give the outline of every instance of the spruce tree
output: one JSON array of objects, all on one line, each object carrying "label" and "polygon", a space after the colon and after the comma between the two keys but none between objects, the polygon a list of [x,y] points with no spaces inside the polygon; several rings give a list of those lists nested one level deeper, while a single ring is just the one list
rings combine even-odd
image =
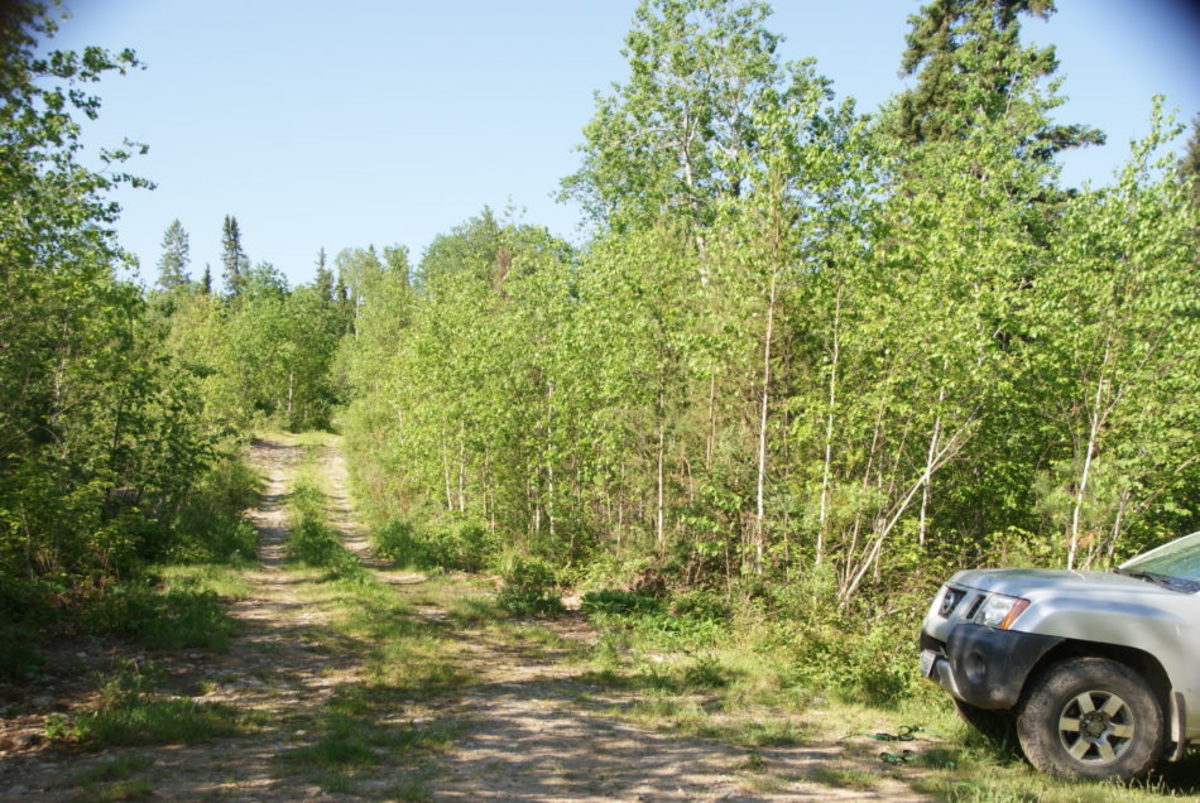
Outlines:
[{"label": "spruce tree", "polygon": [[188,235],[177,218],[166,229],[162,242],[163,253],[158,263],[159,271],[158,285],[166,292],[186,284],[191,280],[186,270],[190,260]]},{"label": "spruce tree", "polygon": [[248,264],[248,260],[242,248],[240,231],[236,217],[227,214],[224,219],[222,241],[223,249],[222,260],[224,267],[223,279],[230,295],[234,297],[240,295],[244,282],[244,269]]},{"label": "spruce tree", "polygon": [[332,272],[327,265],[326,251],[323,247],[319,250],[316,262],[316,272],[314,286],[320,299],[325,302],[332,302],[334,298],[334,280]]},{"label": "spruce tree", "polygon": [[1185,181],[1191,182],[1191,188],[1190,197],[1194,206],[1200,208],[1200,114],[1193,120],[1193,130],[1187,144],[1186,150],[1181,160],[1179,169],[1181,178]]},{"label": "spruce tree", "polygon": [[1021,91],[1056,74],[1058,62],[1054,47],[1024,47],[1019,40],[1021,13],[1044,19],[1055,11],[1053,0],[934,0],[908,19],[912,28],[906,37],[907,48],[902,56],[901,75],[918,77],[916,86],[900,95],[885,124],[887,132],[909,146],[963,138],[972,127],[1005,118],[1015,119],[1029,112],[1044,118],[1026,138],[1025,148],[1031,156],[1044,160],[1063,150],[1083,145],[1104,143],[1104,133],[1084,125],[1052,125],[1044,112],[1061,102],[1049,97],[1044,108],[1032,107]]}]

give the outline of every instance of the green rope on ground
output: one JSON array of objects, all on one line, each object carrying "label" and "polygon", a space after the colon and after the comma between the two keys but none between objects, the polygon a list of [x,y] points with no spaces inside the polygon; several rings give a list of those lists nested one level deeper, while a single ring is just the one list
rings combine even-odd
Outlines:
[{"label": "green rope on ground", "polygon": [[869,738],[878,741],[912,741],[916,739],[916,733],[931,733],[924,728],[917,725],[904,725],[897,728],[896,733],[878,732],[871,733],[861,732],[849,734],[842,739],[858,736]]},{"label": "green rope on ground", "polygon": [[[880,731],[872,733],[861,732],[848,734],[842,740],[854,737],[863,737],[882,742],[906,742],[915,741],[919,733],[937,735],[927,729],[915,724],[898,726],[894,733]],[[905,749],[895,752],[884,751],[878,754],[880,759],[890,765],[897,766],[906,764],[919,758],[918,752],[912,749]]]},{"label": "green rope on ground", "polygon": [[883,761],[891,765],[896,766],[904,764],[916,758],[918,755],[916,751],[910,749],[906,749],[895,753],[881,752],[878,757]]}]

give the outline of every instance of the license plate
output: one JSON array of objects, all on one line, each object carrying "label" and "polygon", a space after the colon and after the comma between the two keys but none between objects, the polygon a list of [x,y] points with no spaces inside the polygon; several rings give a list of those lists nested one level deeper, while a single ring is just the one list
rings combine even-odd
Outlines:
[{"label": "license plate", "polygon": [[922,650],[920,656],[920,668],[922,677],[930,677],[932,676],[937,657],[937,653],[932,650]]}]

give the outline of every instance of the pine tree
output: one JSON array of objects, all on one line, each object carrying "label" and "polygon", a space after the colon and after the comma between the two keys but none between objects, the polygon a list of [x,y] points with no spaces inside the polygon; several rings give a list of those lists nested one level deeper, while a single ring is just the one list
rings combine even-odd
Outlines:
[{"label": "pine tree", "polygon": [[188,235],[177,218],[166,229],[162,242],[163,253],[158,263],[159,271],[158,285],[166,292],[191,282],[187,271],[189,260],[189,242]]},{"label": "pine tree", "polygon": [[238,296],[241,292],[244,281],[244,268],[250,264],[242,248],[240,231],[236,217],[228,215],[224,219],[222,240],[223,250],[222,260],[224,267],[223,277],[229,294],[234,297]]},{"label": "pine tree", "polygon": [[201,290],[204,295],[210,295],[212,291],[212,281],[211,266],[206,263],[201,283]]}]

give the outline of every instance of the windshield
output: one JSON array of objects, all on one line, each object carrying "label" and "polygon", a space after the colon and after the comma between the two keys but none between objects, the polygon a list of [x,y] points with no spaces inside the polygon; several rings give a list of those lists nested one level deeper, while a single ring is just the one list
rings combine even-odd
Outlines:
[{"label": "windshield", "polygon": [[1200,531],[1178,539],[1134,558],[1119,567],[1121,571],[1150,572],[1159,575],[1195,581],[1200,581]]}]

